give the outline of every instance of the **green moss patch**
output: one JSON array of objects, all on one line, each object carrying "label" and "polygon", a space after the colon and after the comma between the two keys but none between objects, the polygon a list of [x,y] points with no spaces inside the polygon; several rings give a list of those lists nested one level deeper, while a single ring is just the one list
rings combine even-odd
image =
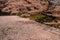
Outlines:
[{"label": "green moss patch", "polygon": [[39,22],[52,22],[53,20],[53,18],[45,15],[41,13],[42,14],[36,14],[29,16],[29,18]]},{"label": "green moss patch", "polygon": [[46,16],[42,14],[35,14],[28,17],[31,19],[35,19],[33,20],[39,19],[41,19]]}]

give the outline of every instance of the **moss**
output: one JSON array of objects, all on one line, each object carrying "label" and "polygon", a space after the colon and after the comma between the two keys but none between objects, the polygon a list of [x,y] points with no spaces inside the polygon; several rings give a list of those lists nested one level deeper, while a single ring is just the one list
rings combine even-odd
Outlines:
[{"label": "moss", "polygon": [[22,13],[18,13],[15,15],[20,16],[22,15]]},{"label": "moss", "polygon": [[42,13],[40,14],[35,14],[28,17],[31,19],[33,19],[37,21],[38,22],[52,22],[53,20],[53,18],[48,16],[44,15]]},{"label": "moss", "polygon": [[40,19],[46,16],[42,14],[35,14],[30,16],[29,17],[29,18],[34,19]]}]

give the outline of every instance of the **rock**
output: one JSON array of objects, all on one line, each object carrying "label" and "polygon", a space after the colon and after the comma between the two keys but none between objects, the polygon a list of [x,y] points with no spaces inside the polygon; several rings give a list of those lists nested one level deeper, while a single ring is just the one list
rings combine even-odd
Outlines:
[{"label": "rock", "polygon": [[45,14],[50,14],[52,16],[56,17],[60,17],[60,0],[51,0],[49,6],[48,10],[45,11],[49,12]]},{"label": "rock", "polygon": [[39,23],[36,22],[32,20],[30,20],[27,18],[23,18],[16,16],[0,16],[0,40],[60,40],[60,29],[59,29],[52,27]]},{"label": "rock", "polygon": [[[2,7],[2,11],[5,12],[10,12],[11,14],[16,13],[20,13],[23,12],[21,13],[25,12],[23,13],[28,12],[26,13],[31,12],[41,12],[46,10],[48,5],[48,1],[46,0],[7,0],[4,4],[2,3],[4,5],[5,5],[3,9]],[[4,1],[3,0],[3,2],[4,2]]]}]

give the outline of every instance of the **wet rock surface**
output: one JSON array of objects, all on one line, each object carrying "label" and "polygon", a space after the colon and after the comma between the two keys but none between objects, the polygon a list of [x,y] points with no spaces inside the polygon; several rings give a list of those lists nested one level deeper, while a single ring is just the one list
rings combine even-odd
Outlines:
[{"label": "wet rock surface", "polygon": [[41,24],[36,22],[32,20],[30,20],[27,18],[23,18],[16,16],[0,16],[0,40],[60,40],[60,29],[55,28]]}]

